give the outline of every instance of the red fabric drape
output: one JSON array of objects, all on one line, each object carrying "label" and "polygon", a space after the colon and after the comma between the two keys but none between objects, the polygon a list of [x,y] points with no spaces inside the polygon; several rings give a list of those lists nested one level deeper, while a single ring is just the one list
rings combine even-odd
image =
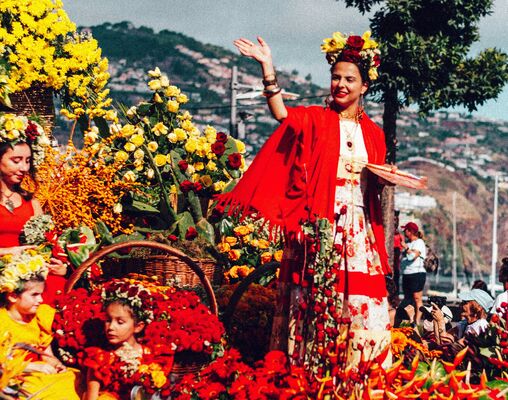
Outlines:
[{"label": "red fabric drape", "polygon": [[[232,191],[218,197],[218,206],[230,206],[229,213],[254,214],[267,220],[271,227],[281,228],[289,238],[300,231],[300,221],[307,219],[310,213],[333,221],[336,179],[340,147],[340,127],[338,114],[332,110],[318,106],[288,108],[288,116],[275,131],[262,148],[245,174]],[[384,273],[389,273],[382,220],[377,177],[369,172],[368,184],[365,199]],[[370,163],[384,164],[386,149],[383,131],[364,114],[360,123]]]}]

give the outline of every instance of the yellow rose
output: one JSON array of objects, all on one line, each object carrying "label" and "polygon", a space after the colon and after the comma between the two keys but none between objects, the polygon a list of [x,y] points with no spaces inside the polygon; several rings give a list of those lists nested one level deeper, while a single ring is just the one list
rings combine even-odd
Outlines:
[{"label": "yellow rose", "polygon": [[168,132],[168,128],[161,122],[158,123],[150,130],[155,133],[154,134],[158,136],[162,134],[163,135],[167,134]]},{"label": "yellow rose", "polygon": [[130,138],[130,142],[134,144],[137,147],[141,146],[144,142],[144,136],[139,134],[135,134]]},{"label": "yellow rose", "polygon": [[134,155],[133,153],[135,159],[138,160],[143,158],[144,156],[145,155],[143,150],[141,149],[137,149],[134,153]]},{"label": "yellow rose", "polygon": [[265,252],[260,255],[261,263],[261,264],[265,264],[271,261],[272,259],[272,254],[269,252]]},{"label": "yellow rose", "polygon": [[192,131],[194,128],[194,126],[190,120],[184,120],[181,125],[181,128],[188,132]]},{"label": "yellow rose", "polygon": [[269,248],[270,244],[267,240],[263,239],[259,239],[258,246],[261,249],[265,249]]},{"label": "yellow rose", "polygon": [[235,140],[236,145],[238,152],[244,154],[246,150],[245,145],[242,141],[238,140]]},{"label": "yellow rose", "polygon": [[228,254],[228,257],[231,261],[235,261],[239,259],[241,255],[241,250],[237,249],[232,249],[234,250],[230,250]]},{"label": "yellow rose", "polygon": [[208,175],[203,175],[199,180],[203,185],[204,187],[208,188],[212,186],[213,185],[213,181],[211,177]]},{"label": "yellow rose", "polygon": [[153,179],[155,173],[153,169],[150,168],[146,170],[146,175],[149,180]]},{"label": "yellow rose", "polygon": [[131,182],[129,183],[135,182],[137,178],[134,172],[132,171],[127,171],[123,176],[123,180],[126,182]]},{"label": "yellow rose", "polygon": [[174,130],[175,136],[176,134],[177,141],[182,141],[186,139],[187,139],[188,136],[184,129],[178,128],[177,128]]},{"label": "yellow rose", "polygon": [[236,237],[230,236],[228,236],[224,238],[224,241],[230,245],[233,246],[237,244],[238,240]]},{"label": "yellow rose", "polygon": [[254,268],[250,268],[246,265],[240,265],[242,266],[238,266],[238,276],[242,278],[248,276],[253,269]]},{"label": "yellow rose", "polygon": [[165,165],[167,163],[167,159],[166,155],[161,154],[157,154],[154,158],[155,163],[157,167],[161,167]]},{"label": "yellow rose", "polygon": [[148,143],[147,146],[150,152],[154,152],[156,151],[158,147],[158,143],[154,141],[152,141]]},{"label": "yellow rose", "polygon": [[198,162],[194,164],[194,167],[196,171],[202,171],[205,167],[203,163],[204,162]]},{"label": "yellow rose", "polygon": [[148,71],[148,75],[152,78],[159,78],[161,76],[161,72],[158,66],[154,70],[150,70]]},{"label": "yellow rose", "polygon": [[215,171],[217,170],[217,166],[215,162],[211,160],[207,163],[206,168],[207,170],[211,171]]},{"label": "yellow rose", "polygon": [[238,277],[238,266],[234,266],[228,271],[228,275],[232,278],[237,279]]},{"label": "yellow rose", "polygon": [[169,100],[167,103],[166,107],[169,112],[174,113],[178,112],[179,108],[179,102],[174,100]]},{"label": "yellow rose", "polygon": [[275,261],[280,262],[282,261],[283,254],[283,250],[279,250],[274,253],[274,257]]},{"label": "yellow rose", "polygon": [[154,79],[148,82],[148,84],[149,88],[153,91],[160,90],[162,87],[161,81],[158,79]]},{"label": "yellow rose", "polygon": [[157,370],[159,371],[152,371],[151,376],[153,381],[156,388],[160,388],[166,384],[167,379],[163,371]]},{"label": "yellow rose", "polygon": [[378,78],[378,73],[376,68],[370,68],[368,72],[368,73],[370,80],[374,81],[375,80]]},{"label": "yellow rose", "polygon": [[224,189],[226,185],[226,183],[222,181],[218,181],[213,184],[213,190],[216,192],[222,192]]},{"label": "yellow rose", "polygon": [[124,162],[128,160],[129,156],[127,153],[121,150],[115,154],[115,161],[120,162]]},{"label": "yellow rose", "polygon": [[176,96],[176,101],[179,103],[183,104],[188,102],[188,97],[184,94],[180,94]]},{"label": "yellow rose", "polygon": [[134,143],[128,142],[124,145],[124,149],[128,152],[133,152],[136,148],[137,147],[133,144]]},{"label": "yellow rose", "polygon": [[189,138],[186,142],[185,147],[184,145],[185,150],[189,153],[191,153],[195,152],[197,148],[198,142],[197,140],[193,138]]},{"label": "yellow rose", "polygon": [[163,100],[158,93],[155,93],[154,97],[153,95],[153,101],[156,103],[162,103],[163,101]]},{"label": "yellow rose", "polygon": [[222,253],[226,253],[230,251],[231,250],[230,245],[226,242],[221,242],[217,245],[218,251]]},{"label": "yellow rose", "polygon": [[180,90],[178,87],[174,86],[168,86],[165,91],[165,95],[169,97],[175,97],[180,94]]},{"label": "yellow rose", "polygon": [[123,137],[128,137],[133,135],[135,131],[135,127],[133,125],[129,124],[125,125],[120,129],[120,133],[121,132]]},{"label": "yellow rose", "polygon": [[238,236],[243,236],[247,235],[251,232],[247,226],[239,226],[234,228],[234,233]]}]

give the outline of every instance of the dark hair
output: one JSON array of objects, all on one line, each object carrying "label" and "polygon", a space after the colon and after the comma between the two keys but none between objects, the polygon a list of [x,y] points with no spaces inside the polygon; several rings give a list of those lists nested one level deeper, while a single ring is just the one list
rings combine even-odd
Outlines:
[{"label": "dark hair", "polygon": [[508,257],[504,257],[502,260],[502,264],[499,270],[498,276],[501,283],[505,283],[508,282]]},{"label": "dark hair", "polygon": [[[14,186],[15,191],[23,197],[27,201],[32,199],[33,194],[23,189],[20,184]],[[0,143],[0,161],[2,158],[9,149],[13,149],[15,147],[10,143]],[[35,170],[33,162],[31,158],[30,165],[29,175],[35,180]],[[28,145],[32,154],[33,154],[32,148],[29,143],[25,142],[20,142],[15,145],[21,144],[19,145],[24,144]],[[2,195],[0,194],[0,200]],[[1,173],[0,176],[1,178]]]},{"label": "dark hair", "polygon": [[[16,295],[19,295],[23,293],[26,289],[26,284],[30,282],[43,283],[47,280],[46,279],[43,274],[37,274],[32,276],[29,280],[25,281],[22,282],[19,288],[15,289],[12,293]],[[0,307],[7,308],[9,304],[7,297],[9,293],[5,292],[1,292],[3,293],[0,293]]]},{"label": "dark hair", "polygon": [[137,317],[135,310],[132,307],[127,301],[123,301],[122,299],[116,298],[118,299],[108,300],[104,301],[103,306],[103,310],[106,311],[107,307],[110,305],[114,304],[118,304],[125,307],[126,308],[136,324],[140,322],[146,322],[141,320]]},{"label": "dark hair", "polygon": [[488,286],[486,282],[482,280],[475,280],[472,285],[471,289],[479,289],[484,291],[490,295],[490,293],[488,289]]}]

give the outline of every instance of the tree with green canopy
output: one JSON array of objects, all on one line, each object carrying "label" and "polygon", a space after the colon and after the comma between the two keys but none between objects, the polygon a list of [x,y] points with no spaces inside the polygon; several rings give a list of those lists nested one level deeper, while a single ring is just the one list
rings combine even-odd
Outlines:
[{"label": "tree with green canopy", "polygon": [[[370,90],[376,99],[384,104],[383,127],[386,136],[387,152],[386,162],[394,164],[396,160],[397,129],[396,122],[398,114],[402,107],[417,105],[422,116],[433,110],[458,106],[463,106],[470,111],[499,95],[508,80],[508,55],[497,49],[484,49],[475,56],[469,55],[472,44],[479,40],[479,21],[492,12],[493,0],[345,0],[346,7],[356,7],[363,15],[377,8],[370,20],[373,37],[380,41],[382,56],[379,79],[375,81]],[[393,188],[387,188],[383,193],[383,215],[389,254],[393,256]]]}]

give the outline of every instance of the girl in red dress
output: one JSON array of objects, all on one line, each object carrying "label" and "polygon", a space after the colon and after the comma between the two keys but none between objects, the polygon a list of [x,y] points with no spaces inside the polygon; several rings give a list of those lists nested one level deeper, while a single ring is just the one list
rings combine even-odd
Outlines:
[{"label": "girl in red dress", "polygon": [[[32,194],[21,188],[21,184],[25,176],[34,172],[33,154],[32,145],[36,140],[37,129],[43,129],[34,123],[28,122],[25,129],[35,136],[33,140],[30,140],[30,135],[25,132],[21,132],[18,138],[10,141],[6,134],[6,128],[2,129],[0,136],[0,256],[8,254],[17,254],[32,246],[23,246],[19,243],[24,224],[33,216],[44,213],[37,199],[33,198]],[[46,304],[52,304],[56,294],[64,288],[67,265],[56,259],[52,258],[49,266],[49,272],[43,297]],[[12,120],[21,119],[25,117],[17,117],[11,114],[0,116]]]}]

